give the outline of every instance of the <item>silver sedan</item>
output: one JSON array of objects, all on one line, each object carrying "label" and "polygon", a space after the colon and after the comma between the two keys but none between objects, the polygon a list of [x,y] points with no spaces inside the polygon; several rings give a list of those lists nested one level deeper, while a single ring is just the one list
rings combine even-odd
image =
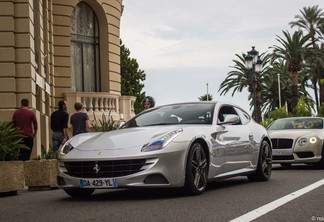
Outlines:
[{"label": "silver sedan", "polygon": [[109,132],[80,134],[67,141],[60,151],[58,162],[58,186],[72,197],[86,197],[90,195],[97,189],[164,187],[182,187],[190,194],[200,194],[205,190],[208,181],[237,176],[247,176],[250,181],[268,181],[271,175],[272,165],[272,151],[270,139],[265,128],[253,121],[247,112],[234,104],[221,102],[194,102],[165,105],[149,109],[135,116],[118,129]]},{"label": "silver sedan", "polygon": [[289,166],[294,163],[301,163],[314,164],[320,168],[324,168],[324,154],[323,143],[324,139],[323,118],[317,117],[294,117],[290,118],[285,118],[279,119],[273,122],[268,128],[269,135],[270,135],[273,147],[273,163],[279,163],[284,166]]}]

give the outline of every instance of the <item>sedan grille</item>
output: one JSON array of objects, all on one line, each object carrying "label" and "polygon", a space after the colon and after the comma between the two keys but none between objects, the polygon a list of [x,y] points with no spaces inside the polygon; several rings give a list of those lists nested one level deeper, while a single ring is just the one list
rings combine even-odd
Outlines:
[{"label": "sedan grille", "polygon": [[142,171],[142,167],[143,167],[146,161],[145,159],[132,159],[130,160],[125,160],[103,161],[88,161],[68,162],[64,162],[65,166],[67,170],[66,174],[74,177],[87,178],[104,178],[119,177],[133,174]]},{"label": "sedan grille", "polygon": [[291,139],[271,139],[272,145],[273,145],[273,149],[288,149],[292,148],[293,144],[293,140]]},{"label": "sedan grille", "polygon": [[296,153],[299,158],[310,158],[314,157],[314,153],[312,152],[298,152]]}]

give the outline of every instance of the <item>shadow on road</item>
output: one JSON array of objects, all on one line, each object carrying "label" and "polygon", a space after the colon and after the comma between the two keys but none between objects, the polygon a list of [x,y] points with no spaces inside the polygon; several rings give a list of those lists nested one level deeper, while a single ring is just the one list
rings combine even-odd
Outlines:
[{"label": "shadow on road", "polygon": [[[166,199],[191,198],[200,197],[198,196],[193,196],[188,194],[181,188],[132,188],[128,189],[105,189],[99,190],[101,189],[96,190],[94,194],[88,198],[82,199],[85,201],[126,201],[135,200],[133,201],[143,200]],[[246,177],[239,177],[235,178],[232,178],[219,181],[212,181],[208,183],[206,191],[203,195],[207,195],[208,192],[220,190],[235,186],[240,186],[249,182]],[[78,201],[81,199],[72,198],[68,196],[62,201]]]},{"label": "shadow on road", "polygon": [[273,170],[279,171],[284,170],[324,170],[319,168],[313,164],[294,164],[290,166],[289,165],[287,166],[283,166],[279,164],[273,164]]}]

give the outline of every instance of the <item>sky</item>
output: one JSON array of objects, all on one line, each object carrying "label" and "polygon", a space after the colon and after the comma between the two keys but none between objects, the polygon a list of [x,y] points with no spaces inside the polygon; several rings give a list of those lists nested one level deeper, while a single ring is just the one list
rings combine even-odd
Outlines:
[{"label": "sky", "polygon": [[124,10],[121,18],[120,35],[123,42],[130,51],[130,57],[135,58],[139,65],[140,69],[144,71],[146,75],[145,86],[143,90],[146,94],[154,97],[158,106],[171,103],[199,101],[199,97],[208,93],[212,95],[214,101],[229,101],[240,106],[251,113],[248,98],[247,87],[241,92],[236,92],[232,97],[232,90],[224,96],[218,92],[220,84],[224,81],[229,72],[233,70],[233,60],[238,58],[234,54],[241,54],[251,50],[253,45],[259,53],[271,52],[270,46],[281,44],[276,40],[277,36],[283,37],[283,30],[293,33],[294,29],[289,26],[289,22],[295,20],[295,15],[301,15],[300,11],[305,7],[317,5],[324,10],[324,0],[251,0],[247,1],[237,0],[201,0],[123,0]]}]

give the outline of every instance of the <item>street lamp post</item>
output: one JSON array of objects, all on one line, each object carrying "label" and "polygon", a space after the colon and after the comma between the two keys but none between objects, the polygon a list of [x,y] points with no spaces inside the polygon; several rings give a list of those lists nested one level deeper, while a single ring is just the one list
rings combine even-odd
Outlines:
[{"label": "street lamp post", "polygon": [[255,46],[252,46],[252,50],[247,52],[247,53],[246,57],[244,54],[245,63],[246,67],[252,71],[252,79],[253,95],[254,113],[254,118],[256,122],[259,122],[258,113],[256,94],[257,82],[257,74],[259,74],[261,72],[262,68],[262,61],[259,56],[259,52],[255,50]]},{"label": "street lamp post", "polygon": [[207,97],[207,101],[209,101],[208,86],[208,83],[206,83],[207,88],[207,92],[206,97],[207,95],[206,99]]},{"label": "street lamp post", "polygon": [[281,108],[281,95],[280,80],[280,75],[278,72],[277,76],[278,74],[278,89],[279,103],[279,108]]}]

